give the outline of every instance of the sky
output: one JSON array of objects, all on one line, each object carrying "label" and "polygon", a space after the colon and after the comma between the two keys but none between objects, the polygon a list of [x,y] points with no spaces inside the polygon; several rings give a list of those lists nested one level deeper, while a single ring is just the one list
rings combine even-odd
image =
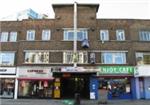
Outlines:
[{"label": "sky", "polygon": [[100,4],[100,6],[97,14],[97,18],[120,18],[127,19],[125,18],[136,19],[150,19],[150,0],[0,0],[0,19],[7,16],[23,10],[30,8],[39,13],[48,15],[49,18],[53,18],[54,17],[54,13],[52,8],[51,5],[53,3],[74,3],[75,1],[78,3],[96,3]]}]

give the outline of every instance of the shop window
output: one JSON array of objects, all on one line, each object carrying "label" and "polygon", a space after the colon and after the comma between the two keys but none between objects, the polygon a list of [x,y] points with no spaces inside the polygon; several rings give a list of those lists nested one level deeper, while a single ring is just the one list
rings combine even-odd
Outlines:
[{"label": "shop window", "polygon": [[73,54],[73,52],[64,52],[63,55],[63,63],[69,63],[69,64],[74,62],[81,63],[87,63],[88,59],[87,61],[87,52],[77,52],[77,54]]},{"label": "shop window", "polygon": [[9,52],[0,52],[0,65],[3,66],[13,66],[14,64],[15,53]]},{"label": "shop window", "polygon": [[52,97],[53,83],[52,81],[44,80],[19,80],[19,91],[18,96],[21,97],[26,97],[41,98],[50,98]]},{"label": "shop window", "polygon": [[37,64],[40,63],[38,64],[43,63],[49,63],[49,52],[25,52],[25,63],[35,63]]},{"label": "shop window", "polygon": [[9,79],[1,78],[0,81],[0,97],[5,98],[13,98],[14,94],[14,92],[15,80],[11,78]]},{"label": "shop window", "polygon": [[137,65],[150,64],[150,53],[149,52],[145,53],[140,52],[142,53],[136,53],[136,57]]},{"label": "shop window", "polygon": [[105,64],[126,64],[126,53],[124,52],[103,52],[102,55],[102,63]]},{"label": "shop window", "polygon": [[[77,32],[77,40],[79,41],[83,41],[84,39],[88,39],[88,33],[86,29],[78,29]],[[74,39],[74,30],[72,29],[65,29],[64,32],[64,40],[69,41],[73,41]]]}]

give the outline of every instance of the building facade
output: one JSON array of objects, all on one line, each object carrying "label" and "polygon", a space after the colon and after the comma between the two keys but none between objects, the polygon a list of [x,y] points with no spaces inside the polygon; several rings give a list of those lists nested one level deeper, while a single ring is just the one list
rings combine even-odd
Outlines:
[{"label": "building facade", "polygon": [[[0,67],[1,83],[1,98],[67,98],[73,98],[75,93],[80,93],[82,98],[94,99],[98,99],[98,97],[104,97],[104,92],[108,99],[137,99],[149,97],[149,93],[145,94],[144,93],[150,90],[145,90],[140,94],[143,89],[149,89],[150,84],[145,82],[141,82],[146,85],[149,84],[146,88],[142,88],[139,86],[140,80],[149,81],[143,75],[139,77],[135,77],[134,68],[138,65],[145,65],[145,68],[149,69],[150,61],[150,20],[126,19],[97,19],[96,16],[99,6],[98,4],[77,4],[77,53],[73,53],[74,29],[74,4],[53,4],[53,8],[55,13],[55,19],[46,19],[14,21],[1,21],[1,31],[0,38],[1,44],[0,61],[1,69]],[[73,67],[73,62],[77,62],[77,68]]]}]

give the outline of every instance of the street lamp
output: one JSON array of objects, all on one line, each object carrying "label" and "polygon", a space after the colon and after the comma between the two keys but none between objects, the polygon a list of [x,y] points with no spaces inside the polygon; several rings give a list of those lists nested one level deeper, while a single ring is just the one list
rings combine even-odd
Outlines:
[{"label": "street lamp", "polygon": [[[74,20],[73,18],[74,24],[74,38],[73,51],[73,56],[74,68],[78,67],[77,66],[77,61],[79,60],[75,60],[78,59],[77,51],[77,2],[74,2]],[[76,57],[77,57],[77,58],[76,58]]]}]

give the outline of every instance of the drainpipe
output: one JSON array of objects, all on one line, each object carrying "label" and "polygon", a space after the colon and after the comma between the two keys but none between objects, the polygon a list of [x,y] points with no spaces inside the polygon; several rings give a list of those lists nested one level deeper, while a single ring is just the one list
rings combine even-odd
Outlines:
[{"label": "drainpipe", "polygon": [[[73,55],[76,56],[75,54],[77,54],[77,2],[74,2],[74,21],[73,19],[74,23],[74,41],[73,48],[74,54]],[[77,66],[77,62],[75,60],[74,62],[74,68],[78,67]]]}]

